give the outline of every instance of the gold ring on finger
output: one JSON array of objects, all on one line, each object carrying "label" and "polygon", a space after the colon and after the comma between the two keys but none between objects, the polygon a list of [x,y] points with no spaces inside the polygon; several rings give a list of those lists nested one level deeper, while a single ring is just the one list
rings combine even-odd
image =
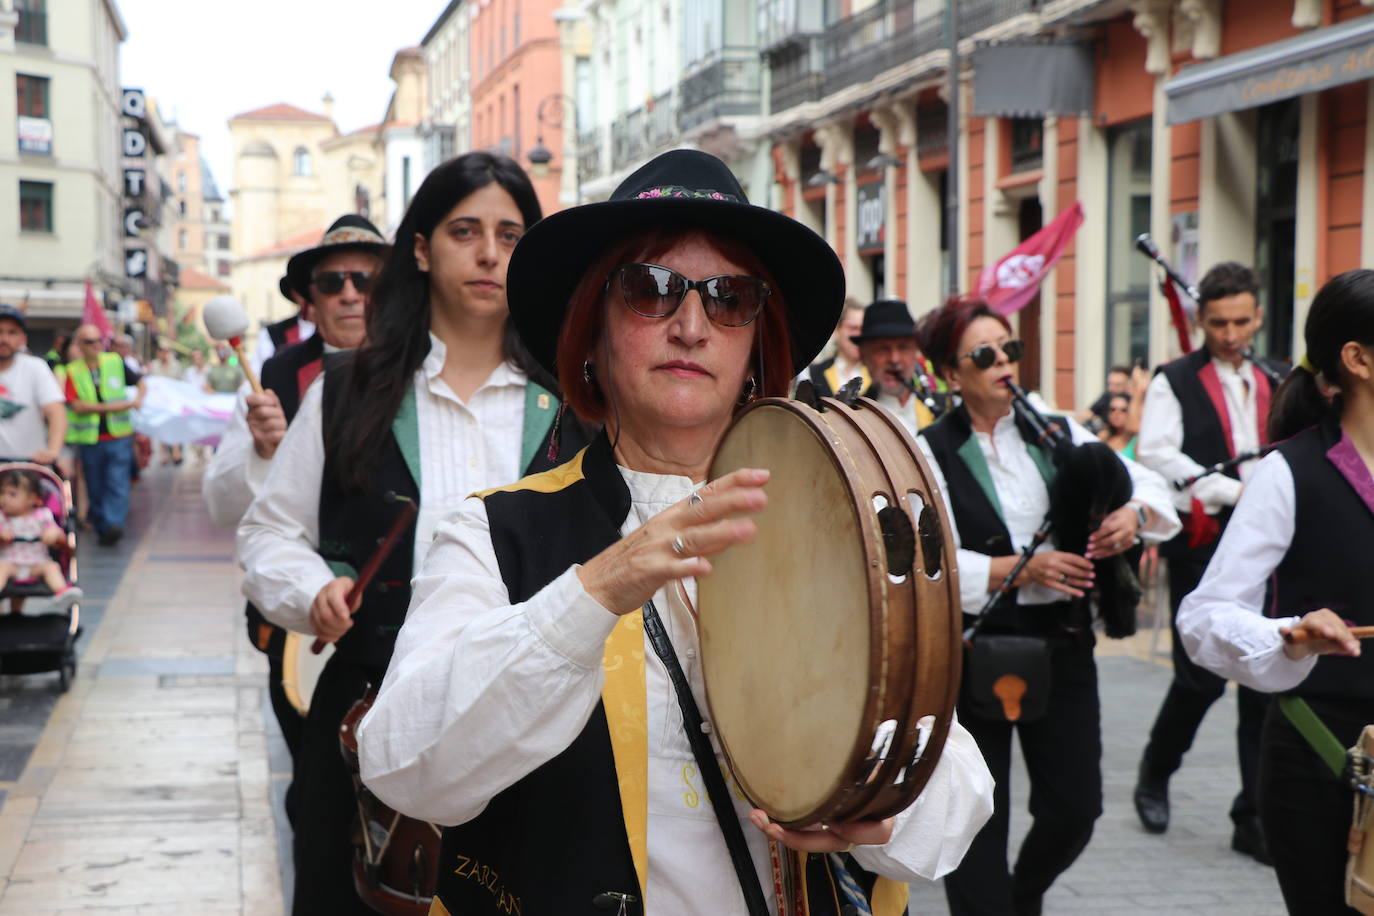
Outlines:
[{"label": "gold ring on finger", "polygon": [[679,557],[687,557],[687,549],[681,535],[676,535],[673,540],[671,546],[672,551]]},{"label": "gold ring on finger", "polygon": [[1066,584],[1068,580],[1068,577],[1066,573],[1061,573],[1059,577],[1059,584]]}]

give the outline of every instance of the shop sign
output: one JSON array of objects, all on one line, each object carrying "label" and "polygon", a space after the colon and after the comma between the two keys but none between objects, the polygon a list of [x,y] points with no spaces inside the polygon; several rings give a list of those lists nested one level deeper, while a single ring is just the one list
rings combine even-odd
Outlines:
[{"label": "shop sign", "polygon": [[125,250],[125,276],[132,279],[144,278],[147,274],[148,258],[147,251],[141,248]]},{"label": "shop sign", "polygon": [[123,128],[122,151],[125,158],[143,158],[147,150],[147,139],[139,128]]},{"label": "shop sign", "polygon": [[43,155],[51,155],[52,150],[53,132],[52,122],[48,119],[20,115],[17,119],[18,147],[19,152],[24,153]]},{"label": "shop sign", "polygon": [[146,118],[147,112],[145,93],[140,89],[127,88],[122,90],[121,97],[121,112],[126,116],[141,120]]},{"label": "shop sign", "polygon": [[124,197],[131,199],[138,199],[142,197],[145,189],[146,172],[142,169],[125,169],[123,173],[124,179]]},{"label": "shop sign", "polygon": [[882,253],[885,239],[885,182],[879,181],[858,186],[856,199],[857,223],[856,247],[860,254]]}]

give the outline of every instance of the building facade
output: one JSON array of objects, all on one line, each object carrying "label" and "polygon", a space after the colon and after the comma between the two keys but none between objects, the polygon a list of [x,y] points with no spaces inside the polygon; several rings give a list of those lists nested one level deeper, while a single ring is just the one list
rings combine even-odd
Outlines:
[{"label": "building facade", "polygon": [[374,142],[375,153],[382,159],[384,172],[383,197],[376,222],[389,239],[399,224],[416,190],[426,174],[427,137],[423,129],[425,114],[427,69],[422,49],[418,46],[399,50],[394,57],[389,74],[394,86],[382,123],[378,126]]},{"label": "building facade", "polygon": [[451,0],[421,41],[420,47],[426,70],[424,112],[419,130],[425,145],[423,169],[425,174],[460,151],[471,150],[471,75],[469,67],[469,37],[471,5],[463,0]]},{"label": "building facade", "polygon": [[200,148],[200,137],[173,126],[171,166],[171,176],[175,213],[172,228],[174,257],[184,272],[191,269],[227,284],[230,273],[231,229],[226,217],[225,202]]},{"label": "building facade", "polygon": [[0,0],[0,77],[8,97],[19,101],[11,115],[0,120],[0,301],[26,305],[34,328],[69,326],[82,314],[87,279],[105,305],[142,295],[142,284],[126,276],[122,220],[122,131],[119,50],[128,33],[114,0]]},{"label": "building facade", "polygon": [[[851,293],[864,302],[881,294],[906,298],[918,314],[938,305],[948,292],[975,290],[983,270],[1077,201],[1087,220],[1034,301],[1015,317],[1028,349],[1021,376],[1060,408],[1086,404],[1100,391],[1106,368],[1138,357],[1154,366],[1178,354],[1165,303],[1134,240],[1145,231],[1191,282],[1218,260],[1238,260],[1257,268],[1266,327],[1255,343],[1262,354],[1300,357],[1302,323],[1315,290],[1334,273],[1369,262],[1374,238],[1361,227],[1374,212],[1374,190],[1363,179],[1374,153],[1367,66],[1374,65],[1374,18],[1360,0],[1302,0],[1257,4],[1234,0],[985,0],[958,3],[959,93],[955,146],[949,144],[949,32],[941,2],[806,3],[780,0],[763,10],[768,111],[761,128],[773,152],[776,206],[822,232],[842,257]],[[952,174],[956,192],[954,254],[951,259],[944,198]]]},{"label": "building facade", "polygon": [[384,163],[377,142],[379,125],[340,135],[331,115],[332,99],[326,95],[323,115],[280,102],[238,115],[228,121],[234,158],[229,285],[248,313],[252,328],[294,314],[295,307],[278,291],[278,281],[291,254],[315,246],[330,223],[345,213],[356,213],[379,220],[384,191]]}]

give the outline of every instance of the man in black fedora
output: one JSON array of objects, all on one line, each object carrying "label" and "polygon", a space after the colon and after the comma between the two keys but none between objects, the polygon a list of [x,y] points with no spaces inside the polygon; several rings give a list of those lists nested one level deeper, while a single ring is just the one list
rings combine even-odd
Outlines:
[{"label": "man in black fedora", "polygon": [[[310,384],[319,376],[330,353],[357,348],[365,336],[365,314],[372,286],[388,247],[377,227],[361,216],[347,215],[335,221],[317,245],[290,258],[282,285],[295,294],[315,321],[310,335],[277,351],[261,368],[262,394],[251,394],[246,383],[240,387],[237,407],[203,480],[204,497],[213,522],[224,527],[236,526],[267,477],[273,457]],[[269,658],[269,695],[286,743],[294,758],[304,721],[287,699],[281,675],[285,631],[268,622],[251,603],[246,609],[249,640]],[[294,792],[287,790],[287,814],[294,815]]]},{"label": "man in black fedora", "polygon": [[936,419],[946,405],[925,376],[923,356],[917,342],[915,324],[905,302],[893,299],[877,300],[865,309],[860,333],[849,338],[858,346],[860,358],[872,382],[864,393],[898,418],[913,436]]}]

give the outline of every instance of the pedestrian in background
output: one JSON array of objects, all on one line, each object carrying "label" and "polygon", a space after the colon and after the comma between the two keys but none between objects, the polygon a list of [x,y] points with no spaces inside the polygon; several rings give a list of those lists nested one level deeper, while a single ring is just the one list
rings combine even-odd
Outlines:
[{"label": "pedestrian in background", "polygon": [[53,373],[42,360],[25,352],[27,342],[25,314],[13,306],[0,304],[0,457],[29,460],[44,465],[55,465],[61,453],[67,430],[67,415],[64,396]]},{"label": "pedestrian in background", "polygon": [[[181,380],[184,372],[183,366],[172,349],[165,344],[160,342],[155,359],[149,365],[147,375]],[[183,459],[182,443],[161,442],[160,446],[161,454],[161,464],[181,464]]]},{"label": "pedestrian in background", "polygon": [[123,537],[129,504],[130,482],[134,458],[131,410],[137,409],[147,389],[142,377],[130,371],[117,353],[104,351],[100,332],[94,325],[82,325],[75,336],[82,356],[66,365],[66,400],[73,413],[73,437],[78,447],[90,498],[89,514],[102,546],[114,545]]}]

